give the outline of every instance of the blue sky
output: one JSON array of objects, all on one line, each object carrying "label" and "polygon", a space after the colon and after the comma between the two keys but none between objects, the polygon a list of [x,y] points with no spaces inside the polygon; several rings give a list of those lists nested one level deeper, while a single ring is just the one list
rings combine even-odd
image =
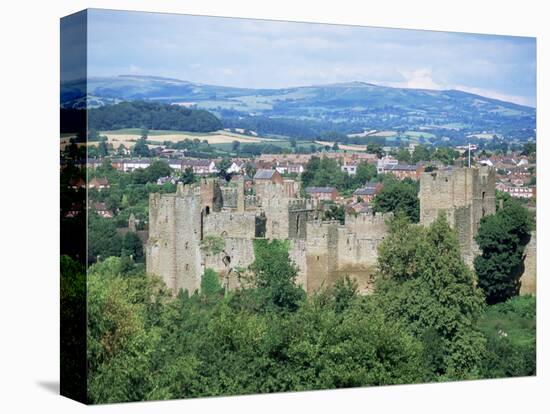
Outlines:
[{"label": "blue sky", "polygon": [[456,89],[531,106],[536,105],[536,42],[534,38],[391,29],[352,26],[283,22],[149,13],[97,10],[91,9],[88,20],[88,76],[103,76],[133,74],[172,77],[193,82],[218,85],[259,88],[273,88],[354,81],[361,81],[390,86],[435,89]]}]

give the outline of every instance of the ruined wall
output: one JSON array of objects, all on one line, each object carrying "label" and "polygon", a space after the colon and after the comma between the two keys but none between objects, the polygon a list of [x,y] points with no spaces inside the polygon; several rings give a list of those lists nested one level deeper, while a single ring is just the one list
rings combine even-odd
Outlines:
[{"label": "ruined wall", "polygon": [[220,211],[223,205],[223,197],[221,189],[219,185],[219,180],[214,178],[202,178],[199,187],[195,187],[195,191],[197,191],[200,197],[201,203],[201,209],[208,212],[215,212]]},{"label": "ruined wall", "polygon": [[221,205],[225,208],[237,208],[237,200],[238,196],[237,192],[237,188],[233,187],[222,187],[221,189],[223,204]]},{"label": "ruined wall", "polygon": [[265,237],[271,239],[288,239],[289,233],[289,216],[288,214],[289,198],[284,195],[284,190],[282,186],[278,184],[267,183],[263,185],[262,200],[262,209],[265,213],[267,219],[266,226],[266,233]]},{"label": "ruined wall", "polygon": [[146,272],[161,276],[168,287],[176,294],[181,288],[191,293],[200,288],[200,278],[202,271],[200,250],[201,232],[201,201],[192,188],[179,184],[176,194],[159,195],[154,193],[150,197],[150,205],[149,238],[146,248]]},{"label": "ruined wall", "polygon": [[392,217],[392,213],[386,214],[363,213],[356,215],[346,215],[345,225],[338,228],[338,265],[336,277],[343,277],[347,275],[356,280],[358,284],[359,292],[364,293],[371,292],[373,287],[374,275],[376,271],[378,246],[384,239],[388,232],[386,221]]},{"label": "ruined wall", "polygon": [[223,286],[224,277],[229,273],[228,279],[229,285],[229,289],[234,289],[240,286],[239,273],[234,269],[243,269],[249,266],[254,261],[253,238],[240,238],[228,237],[224,239],[225,243],[224,251],[218,254],[207,254],[203,251],[201,251],[204,268],[210,268],[216,271],[220,276],[220,282]]},{"label": "ruined wall", "polygon": [[238,212],[231,210],[224,210],[220,212],[209,214],[203,218],[204,227],[203,231],[205,236],[208,235],[215,235],[223,237],[230,237],[255,238],[255,220],[256,214],[253,212]]},{"label": "ruined wall", "polygon": [[496,209],[495,200],[495,172],[493,168],[486,167],[478,168],[463,168],[451,170],[442,170],[422,174],[420,178],[420,223],[426,226],[432,223],[437,217],[440,212],[444,212],[451,227],[457,230],[463,257],[466,262],[471,265],[475,256],[478,252],[474,239],[478,229],[480,220],[485,216],[494,213]]},{"label": "ruined wall", "polygon": [[307,268],[306,245],[306,240],[291,240],[289,250],[289,256],[292,261],[297,265],[298,269],[298,274],[296,278],[296,284],[300,286],[307,292]]},{"label": "ruined wall", "polygon": [[244,208],[246,209],[250,209],[254,210],[261,206],[261,202],[260,197],[253,195],[245,195],[244,198]]},{"label": "ruined wall", "polygon": [[532,232],[530,240],[525,249],[524,271],[520,279],[520,294],[536,294],[536,259],[536,232]]},{"label": "ruined wall", "polygon": [[311,221],[307,223],[306,258],[306,266],[307,270],[306,277],[306,288],[308,293],[312,293],[330,285],[337,279],[338,257],[338,229],[339,223],[335,221],[328,222],[316,221]]}]

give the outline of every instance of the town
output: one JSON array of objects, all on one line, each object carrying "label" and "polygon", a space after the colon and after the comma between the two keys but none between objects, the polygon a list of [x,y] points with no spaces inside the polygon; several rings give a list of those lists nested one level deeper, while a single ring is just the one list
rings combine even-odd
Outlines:
[{"label": "town", "polygon": [[[262,154],[254,159],[238,157],[206,159],[185,157],[185,151],[176,152],[159,146],[151,148],[152,157],[126,157],[88,158],[86,164],[87,169],[94,170],[101,166],[108,159],[113,168],[122,172],[130,172],[149,167],[155,161],[164,161],[173,172],[156,180],[159,185],[169,182],[175,184],[184,173],[191,173],[197,177],[216,177],[221,173],[235,181],[239,175],[243,177],[246,189],[250,189],[255,179],[264,180],[267,175],[272,182],[295,180],[296,186],[293,192],[313,199],[329,201],[356,211],[366,209],[383,187],[383,180],[374,180],[367,182],[361,182],[351,191],[330,185],[310,186],[300,189],[300,178],[312,158],[327,158],[337,162],[340,171],[351,178],[355,177],[360,166],[372,166],[373,175],[380,176],[390,174],[398,180],[409,179],[418,181],[423,172],[462,166],[483,165],[493,167],[496,172],[496,189],[524,201],[533,208],[536,200],[536,161],[531,152],[520,151],[502,154],[475,151],[476,147],[472,144],[469,156],[467,147],[457,147],[453,149],[456,157],[450,162],[422,159],[413,164],[401,161],[403,152],[407,150],[409,162],[418,153],[425,153],[423,146],[411,145],[405,150],[397,150],[391,147],[382,148],[383,154],[353,151],[327,151],[304,154]],[[89,183],[89,189],[109,188],[108,180],[104,178],[97,178]],[[113,217],[116,212],[103,209],[104,205],[99,204],[98,214]],[[82,181],[72,185],[83,185]]]}]

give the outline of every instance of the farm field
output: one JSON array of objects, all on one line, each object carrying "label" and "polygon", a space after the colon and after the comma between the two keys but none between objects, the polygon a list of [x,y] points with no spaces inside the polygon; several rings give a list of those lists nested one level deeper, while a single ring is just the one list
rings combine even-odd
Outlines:
[{"label": "farm field", "polygon": [[[205,140],[210,144],[230,144],[234,141],[245,143],[273,142],[278,140],[250,136],[226,131],[218,131],[210,133],[196,133],[180,131],[150,130],[148,134],[148,140],[151,141],[161,143],[165,141],[176,142],[182,141],[186,139],[195,140],[193,139]],[[116,147],[122,144],[127,147],[133,147],[141,135],[140,129],[122,129],[120,130],[99,132],[101,136],[106,136],[108,141]]]},{"label": "farm field", "polygon": [[[356,151],[366,151],[366,145],[346,144],[340,144],[339,142],[338,146],[341,150]],[[315,143],[320,145],[333,147],[334,143],[335,142],[324,141],[315,141]]]}]

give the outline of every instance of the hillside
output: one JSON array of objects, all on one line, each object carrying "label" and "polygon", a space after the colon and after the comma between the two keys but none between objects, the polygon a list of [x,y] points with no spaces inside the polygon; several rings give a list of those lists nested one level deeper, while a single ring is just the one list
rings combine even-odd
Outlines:
[{"label": "hillside", "polygon": [[[484,132],[522,140],[535,137],[536,111],[532,108],[456,90],[434,90],[395,88],[360,82],[355,82],[276,89],[250,89],[198,84],[175,79],[144,76],[117,76],[113,77],[90,78],[88,85],[88,105],[94,108],[122,101],[143,100],[191,106],[209,110],[222,119],[225,127],[254,129],[261,133],[293,136],[306,135],[313,136],[325,131],[333,130],[348,134],[361,132],[365,130],[418,131],[435,132],[437,136],[447,135],[454,137],[458,131],[461,136]],[[84,99],[78,97],[78,82],[62,86],[62,102],[65,107],[82,107]]]}]

